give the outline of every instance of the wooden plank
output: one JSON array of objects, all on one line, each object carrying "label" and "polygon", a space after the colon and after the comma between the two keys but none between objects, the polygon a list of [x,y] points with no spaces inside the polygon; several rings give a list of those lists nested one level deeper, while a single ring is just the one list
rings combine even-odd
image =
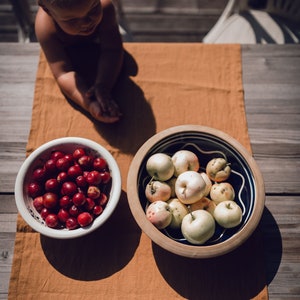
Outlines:
[{"label": "wooden plank", "polygon": [[[0,194],[0,203],[1,207],[0,212],[0,235],[3,234],[10,236],[10,234],[15,234],[16,230],[17,212],[17,208],[15,202],[15,198],[13,194]],[[3,239],[2,238],[0,239],[1,251],[5,248],[5,244]]]},{"label": "wooden plank", "polygon": [[[17,212],[17,208],[15,203],[15,199],[13,194],[0,194],[0,205],[1,209],[0,210],[0,214],[16,214]],[[0,220],[1,223],[3,221],[1,220]]]},{"label": "wooden plank", "polygon": [[0,258],[0,299],[7,299],[9,284],[10,275],[13,257],[14,242],[15,238],[15,233],[4,233],[0,232],[0,251],[1,249]]},{"label": "wooden plank", "polygon": [[291,161],[288,159],[266,158],[255,154],[254,157],[262,173],[265,183],[266,194],[270,194],[269,195],[282,193],[283,194],[291,194],[299,192],[299,172],[300,166],[299,162],[295,159]]},{"label": "wooden plank", "polygon": [[203,38],[216,22],[221,14],[227,2],[226,0],[216,0],[211,2],[202,0],[198,1],[191,0],[177,1],[136,1],[131,0],[127,1],[122,1],[124,15],[135,42],[142,42],[201,42]]},{"label": "wooden plank", "polygon": [[133,35],[135,41],[139,41],[158,42],[163,39],[166,42],[176,41],[179,42],[201,42],[204,36],[216,22],[217,17],[213,16],[207,16],[176,14],[162,14],[158,15],[154,14],[137,15],[133,14],[128,14],[126,18],[128,22],[130,31]]},{"label": "wooden plank", "polygon": [[175,8],[173,9],[191,8],[195,11],[203,9],[224,9],[225,5],[227,4],[227,0],[162,0],[122,0],[121,2],[125,13],[129,11],[135,11],[140,12],[141,9],[148,10],[152,12],[156,11],[160,9],[168,9]]},{"label": "wooden plank", "polygon": [[17,216],[16,212],[15,214],[2,214],[2,213],[0,214],[1,218],[0,223],[1,233],[15,233],[16,229],[16,224]]},{"label": "wooden plank", "polygon": [[0,299],[7,299],[7,295],[8,291],[10,275],[12,265],[14,246],[15,235],[16,231],[17,209],[15,204],[15,200],[13,195],[6,195],[0,194]]},{"label": "wooden plank", "polygon": [[300,264],[300,233],[299,229],[300,221],[300,196],[266,196],[266,208],[260,224],[263,233],[264,241],[264,251],[267,275],[268,288],[270,299],[296,299],[300,294],[299,284]]},{"label": "wooden plank", "polygon": [[300,154],[300,101],[300,50],[299,46],[291,45],[285,45],[285,47],[274,47],[274,45],[266,45],[259,47],[243,46],[243,78],[245,94],[245,103],[247,115],[248,128],[254,156],[263,174],[265,181],[267,193],[295,193],[299,192],[299,177],[297,174],[300,166],[299,162]]},{"label": "wooden plank", "polygon": [[0,112],[0,126],[1,130],[0,137],[0,163],[2,167],[0,173],[0,191],[3,193],[12,193],[14,188],[14,182],[18,171],[25,158],[25,149],[29,132],[36,71],[39,57],[39,48],[38,44],[23,44],[21,48],[19,44],[12,43],[10,44],[0,44]]},{"label": "wooden plank", "polygon": [[[299,87],[295,85],[283,86],[280,87],[287,91],[283,96],[282,91],[281,94],[282,95],[274,97],[269,91],[273,91],[273,93],[277,95],[278,90],[275,86],[271,85],[271,87],[267,86],[262,87],[258,88],[257,85],[247,84],[243,84],[246,91],[245,96],[246,100],[247,114],[255,115],[266,114],[279,114],[298,114],[300,109],[299,107],[299,103],[300,85]],[[262,89],[266,92],[265,97],[261,96],[263,94]]]}]

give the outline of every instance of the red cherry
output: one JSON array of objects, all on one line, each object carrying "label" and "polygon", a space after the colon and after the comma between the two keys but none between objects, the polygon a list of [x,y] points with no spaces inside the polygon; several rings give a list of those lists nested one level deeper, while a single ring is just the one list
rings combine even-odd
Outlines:
[{"label": "red cherry", "polygon": [[86,153],[84,149],[82,148],[78,148],[74,150],[73,155],[74,159],[77,160],[81,157],[85,155]]},{"label": "red cherry", "polygon": [[44,166],[45,168],[47,173],[50,174],[51,174],[57,171],[56,164],[56,160],[52,159],[50,159],[46,161]]},{"label": "red cherry", "polygon": [[49,214],[45,219],[46,225],[51,228],[53,228],[57,227],[58,223],[58,219],[57,215],[53,214]]},{"label": "red cherry", "polygon": [[95,170],[90,172],[89,172],[86,177],[86,182],[87,180],[88,184],[92,185],[96,185],[100,184],[101,180],[101,177],[100,172],[99,172]]},{"label": "red cherry", "polygon": [[43,220],[47,219],[46,218],[50,213],[49,209],[45,207],[40,211],[40,214]]},{"label": "red cherry", "polygon": [[72,154],[66,154],[64,157],[65,159],[71,163],[74,163],[74,159]]},{"label": "red cherry", "polygon": [[101,192],[99,188],[95,186],[89,186],[88,191],[87,189],[87,194],[89,198],[94,199],[98,199],[96,198],[100,197]]},{"label": "red cherry", "polygon": [[53,151],[51,154],[50,158],[56,161],[57,160],[60,158],[64,157],[65,153],[64,155],[64,152],[60,151]]},{"label": "red cherry", "polygon": [[79,192],[75,194],[74,195],[72,198],[73,203],[77,206],[81,206],[86,202],[86,198],[84,194],[81,192]]},{"label": "red cherry", "polygon": [[64,195],[73,196],[77,191],[77,187],[75,183],[71,181],[66,181],[68,182],[64,182],[61,189],[61,194]]},{"label": "red cherry", "polygon": [[76,217],[82,212],[80,208],[75,205],[72,205],[69,210],[70,215]]},{"label": "red cherry", "polygon": [[57,175],[57,181],[60,183],[66,182],[69,178],[68,174],[66,174],[68,173],[63,171],[61,172]]},{"label": "red cherry", "polygon": [[56,168],[61,171],[67,171],[71,164],[65,157],[61,157],[63,158],[59,158],[56,162]]},{"label": "red cherry", "polygon": [[46,174],[46,170],[43,166],[42,168],[38,168],[34,170],[33,174],[33,178],[35,181],[42,182],[45,180]]},{"label": "red cherry", "polygon": [[67,209],[61,208],[58,213],[57,216],[60,222],[64,223],[66,222],[69,217],[70,219],[70,215]]},{"label": "red cherry", "polygon": [[94,159],[93,165],[94,169],[98,171],[102,171],[106,169],[107,167],[107,163],[105,159],[101,157],[98,157]]},{"label": "red cherry", "polygon": [[41,185],[37,182],[33,182],[29,183],[29,184],[27,188],[28,195],[33,198],[38,197],[36,196],[41,196],[43,192],[43,189]]},{"label": "red cherry", "polygon": [[95,216],[99,216],[103,211],[103,207],[100,205],[95,205],[93,209],[93,213]]},{"label": "red cherry", "polygon": [[81,175],[82,175],[83,172],[80,166],[78,165],[73,165],[72,167],[71,165],[67,172],[68,174],[71,178],[75,178]]},{"label": "red cherry", "polygon": [[111,179],[111,177],[110,172],[106,171],[100,173],[101,181],[102,183],[107,184]]},{"label": "red cherry", "polygon": [[87,155],[85,155],[81,157],[78,160],[78,164],[84,169],[90,169],[92,167],[93,161],[91,157]]},{"label": "red cherry", "polygon": [[87,196],[86,201],[84,204],[84,208],[88,211],[92,211],[95,205],[95,204],[94,200],[88,197]]},{"label": "red cherry", "polygon": [[44,207],[43,201],[43,197],[41,196],[37,196],[39,197],[34,198],[33,203],[33,205],[38,212],[42,212],[41,211]]},{"label": "red cherry", "polygon": [[43,195],[43,204],[45,207],[50,209],[55,207],[58,203],[58,198],[57,194],[50,192],[48,192]]},{"label": "red cherry", "polygon": [[45,184],[45,190],[49,192],[57,192],[59,189],[60,185],[58,181],[56,180],[58,179],[50,178],[52,179],[48,179]]},{"label": "red cherry", "polygon": [[77,186],[83,188],[87,186],[87,182],[84,176],[82,175],[81,175],[76,178],[76,182]]},{"label": "red cherry", "polygon": [[70,208],[72,204],[72,199],[68,196],[66,195],[64,196],[59,199],[59,203],[60,207],[65,208],[65,209]]},{"label": "red cherry", "polygon": [[67,229],[72,230],[76,229],[78,227],[78,223],[76,218],[75,217],[71,217],[67,219],[65,224]]},{"label": "red cherry", "polygon": [[77,218],[77,220],[80,226],[83,227],[88,226],[93,220],[93,218],[91,214],[87,212],[82,212],[84,213],[79,214]]},{"label": "red cherry", "polygon": [[107,204],[108,200],[108,198],[106,194],[105,193],[101,193],[101,194],[98,200],[99,204],[99,205],[104,206]]}]

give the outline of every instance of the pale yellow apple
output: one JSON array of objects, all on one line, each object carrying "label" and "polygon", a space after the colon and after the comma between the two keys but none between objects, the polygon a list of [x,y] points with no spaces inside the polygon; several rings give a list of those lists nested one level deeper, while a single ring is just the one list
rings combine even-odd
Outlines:
[{"label": "pale yellow apple", "polygon": [[183,218],[181,227],[181,231],[186,240],[193,244],[199,245],[203,244],[213,236],[215,231],[215,220],[211,214],[204,210],[197,210],[188,214]]},{"label": "pale yellow apple", "polygon": [[206,196],[208,196],[210,192],[212,185],[212,183],[210,179],[206,173],[202,172],[200,174],[203,178],[206,184],[205,195]]},{"label": "pale yellow apple", "polygon": [[165,182],[155,180],[151,180],[146,186],[145,191],[145,195],[147,199],[149,202],[153,202],[158,200],[165,201],[169,200],[171,196],[171,187]]},{"label": "pale yellow apple", "polygon": [[170,179],[173,176],[174,172],[174,166],[172,160],[170,156],[164,153],[155,153],[148,158],[146,165],[146,169],[149,175],[155,179],[155,180],[166,181]]},{"label": "pale yellow apple", "polygon": [[221,182],[227,180],[230,175],[231,171],[231,168],[227,161],[223,158],[215,158],[211,160],[210,160],[207,165],[206,168],[206,172],[209,178],[213,181],[217,182]]},{"label": "pale yellow apple", "polygon": [[206,197],[203,197],[203,198],[196,202],[190,205],[190,210],[193,211],[201,209],[208,211],[209,213],[213,215],[214,211],[214,210],[216,207],[216,203],[212,200]]},{"label": "pale yellow apple", "polygon": [[169,226],[174,229],[177,229],[181,227],[182,220],[184,217],[188,212],[186,205],[185,205],[180,201],[176,198],[173,198],[167,201],[168,204],[171,209],[172,213],[172,220]]},{"label": "pale yellow apple", "polygon": [[226,182],[220,182],[222,183],[217,183],[213,184],[210,193],[210,198],[216,202],[217,204],[223,201],[230,200],[234,200],[235,196],[235,192],[234,189],[230,183]]},{"label": "pale yellow apple", "polygon": [[175,190],[177,198],[183,203],[186,204],[190,204],[194,203],[198,201],[202,198],[204,197],[206,190],[206,184],[202,176],[198,172],[194,171],[188,171],[181,173],[177,178],[175,185]]},{"label": "pale yellow apple", "polygon": [[175,189],[175,185],[177,178],[175,177],[173,177],[167,181],[167,184],[170,186],[171,190],[171,196],[172,198],[176,197]]},{"label": "pale yellow apple", "polygon": [[232,228],[237,226],[241,223],[242,219],[242,211],[239,205],[234,201],[228,200],[230,201],[224,201],[218,204],[214,212],[214,217],[218,224],[225,228]]},{"label": "pale yellow apple", "polygon": [[172,160],[175,168],[174,175],[174,176],[178,177],[178,175],[186,171],[198,171],[200,167],[200,164],[197,155],[191,151],[187,150],[179,150],[172,156]]},{"label": "pale yellow apple", "polygon": [[172,220],[172,214],[171,209],[168,204],[167,202],[161,201],[155,201],[149,205],[146,211],[146,216],[149,221],[155,226],[159,229],[162,229],[168,227]]}]

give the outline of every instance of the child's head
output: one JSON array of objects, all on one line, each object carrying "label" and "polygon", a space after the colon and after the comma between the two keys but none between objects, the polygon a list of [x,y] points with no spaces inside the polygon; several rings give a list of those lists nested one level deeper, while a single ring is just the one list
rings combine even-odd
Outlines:
[{"label": "child's head", "polygon": [[88,35],[92,34],[99,23],[101,22],[103,14],[102,8],[100,0],[39,0],[39,4],[55,21],[62,30],[68,34],[73,35]]}]

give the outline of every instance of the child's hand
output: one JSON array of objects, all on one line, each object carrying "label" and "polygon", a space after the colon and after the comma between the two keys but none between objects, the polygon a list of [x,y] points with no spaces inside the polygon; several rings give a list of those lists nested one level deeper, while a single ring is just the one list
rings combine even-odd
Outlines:
[{"label": "child's hand", "polygon": [[104,87],[100,85],[96,85],[89,89],[86,96],[91,100],[89,107],[89,110],[93,117],[100,121],[107,123],[113,123],[119,120],[122,115],[117,104],[112,98],[108,90],[104,88]]}]

